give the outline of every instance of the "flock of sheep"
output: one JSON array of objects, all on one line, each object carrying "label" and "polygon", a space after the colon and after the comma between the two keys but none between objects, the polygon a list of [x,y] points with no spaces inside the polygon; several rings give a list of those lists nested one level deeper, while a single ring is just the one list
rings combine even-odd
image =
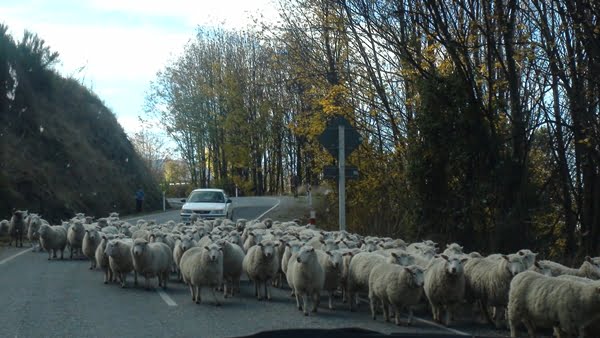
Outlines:
[{"label": "flock of sheep", "polygon": [[297,222],[230,220],[203,221],[194,219],[190,225],[170,221],[162,225],[141,220],[134,224],[121,220],[116,213],[98,220],[79,214],[69,221],[57,226],[52,226],[35,214],[17,211],[10,220],[0,221],[0,234],[8,232],[13,242],[22,244],[25,234],[34,247],[47,252],[49,260],[69,247],[71,259],[78,250],[90,260],[90,269],[98,268],[104,270],[104,283],[117,282],[126,288],[128,275],[133,272],[135,286],[139,275],[145,277],[145,287],[151,289],[150,281],[157,276],[159,287],[167,288],[167,283],[173,278],[188,285],[194,302],[201,303],[201,289],[205,286],[211,293],[216,305],[221,305],[220,292],[225,299],[240,293],[240,277],[245,273],[254,285],[254,297],[271,300],[270,287],[282,288],[285,280],[295,298],[297,307],[306,315],[318,309],[322,293],[327,293],[329,309],[334,310],[334,293],[341,291],[343,301],[353,312],[359,303],[359,294],[368,295],[372,318],[376,319],[379,308],[386,322],[393,316],[396,324],[400,325],[400,311],[408,311],[408,325],[413,317],[413,308],[424,303],[431,310],[434,321],[450,326],[458,308],[471,310],[476,317],[480,315],[500,328],[507,322],[512,337],[516,337],[522,324],[532,338],[540,328],[552,328],[556,336],[599,336],[600,329],[600,258],[586,257],[579,269],[570,268],[552,261],[536,259],[537,254],[525,248],[513,254],[495,254],[484,257],[477,252],[465,253],[459,244],[451,243],[440,253],[437,244],[429,240],[409,244],[400,239],[363,236],[343,231],[319,231],[312,225],[301,226]]}]

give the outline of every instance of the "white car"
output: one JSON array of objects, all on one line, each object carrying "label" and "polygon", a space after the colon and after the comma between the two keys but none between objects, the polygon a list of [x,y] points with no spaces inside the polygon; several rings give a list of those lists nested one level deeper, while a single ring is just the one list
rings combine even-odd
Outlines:
[{"label": "white car", "polygon": [[197,215],[199,219],[231,218],[232,214],[232,201],[222,189],[194,189],[187,198],[182,200],[183,204],[180,215],[182,222],[188,224],[192,215]]}]

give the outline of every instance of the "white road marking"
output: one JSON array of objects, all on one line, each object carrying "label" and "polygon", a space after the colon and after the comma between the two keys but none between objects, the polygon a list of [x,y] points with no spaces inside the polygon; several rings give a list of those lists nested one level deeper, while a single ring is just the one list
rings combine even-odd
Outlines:
[{"label": "white road marking", "polygon": [[273,210],[277,207],[278,207],[281,202],[281,200],[279,199],[277,199],[277,203],[272,207],[259,216],[255,218],[258,220],[264,216],[268,213]]},{"label": "white road marking", "polygon": [[[418,321],[435,327],[441,329],[448,331],[455,334],[466,336],[473,336],[473,335],[462,331],[446,327],[446,326],[424,319],[421,318],[413,315],[413,319],[417,320]],[[369,304],[370,303],[368,299],[365,299],[361,297],[358,297],[359,301]],[[407,317],[406,314],[402,314],[406,317]]]},{"label": "white road marking", "polygon": [[167,293],[162,290],[157,290],[157,291],[160,296],[165,302],[168,306],[177,306],[177,304]]},{"label": "white road marking", "polygon": [[0,265],[2,265],[21,255],[26,253],[32,250],[34,248],[29,248],[11,256],[0,261]]}]

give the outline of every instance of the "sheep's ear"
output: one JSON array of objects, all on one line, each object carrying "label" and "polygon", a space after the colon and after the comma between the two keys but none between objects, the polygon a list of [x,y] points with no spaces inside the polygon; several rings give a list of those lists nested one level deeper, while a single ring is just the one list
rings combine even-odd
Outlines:
[{"label": "sheep's ear", "polygon": [[519,250],[518,253],[520,256],[524,256],[525,255],[523,251],[521,250]]},{"label": "sheep's ear", "polygon": [[210,250],[208,246],[203,247],[208,251]]},{"label": "sheep's ear", "polygon": [[592,258],[590,256],[586,256],[585,259],[585,261],[592,263],[593,263]]},{"label": "sheep's ear", "polygon": [[397,253],[393,252],[391,252],[391,255],[396,258],[398,258],[398,257]]},{"label": "sheep's ear", "polygon": [[443,255],[442,253],[441,257],[447,261],[449,260],[449,257],[447,255]]},{"label": "sheep's ear", "polygon": [[276,247],[277,247],[281,244],[278,242],[273,245]]},{"label": "sheep's ear", "polygon": [[510,261],[509,257],[505,255],[500,256],[507,261]]},{"label": "sheep's ear", "polygon": [[342,240],[338,240],[334,242],[337,244],[340,244],[338,243],[342,242]]},{"label": "sheep's ear", "polygon": [[534,256],[537,257],[538,253],[533,253]]},{"label": "sheep's ear", "polygon": [[326,254],[330,256],[334,256],[333,255],[330,251],[325,251]]},{"label": "sheep's ear", "polygon": [[263,244],[262,243],[258,243],[257,245],[262,248],[263,248]]},{"label": "sheep's ear", "polygon": [[325,240],[324,239],[320,239],[319,242],[322,242],[320,243],[325,244]]},{"label": "sheep's ear", "polygon": [[286,248],[287,247],[291,247],[289,243],[285,243]]},{"label": "sheep's ear", "polygon": [[414,273],[410,268],[406,267],[404,267],[404,270],[412,275],[414,275]]},{"label": "sheep's ear", "polygon": [[463,258],[459,261],[463,264],[469,260],[469,258]]},{"label": "sheep's ear", "polygon": [[537,260],[536,262],[535,260],[534,265],[535,266],[538,268],[542,269],[542,267]]}]

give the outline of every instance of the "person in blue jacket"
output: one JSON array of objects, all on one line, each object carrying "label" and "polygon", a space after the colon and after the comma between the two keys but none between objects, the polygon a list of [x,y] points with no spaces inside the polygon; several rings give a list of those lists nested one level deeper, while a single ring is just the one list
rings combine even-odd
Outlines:
[{"label": "person in blue jacket", "polygon": [[138,213],[142,211],[142,207],[144,198],[144,191],[140,187],[136,193],[136,212],[138,212]]}]

